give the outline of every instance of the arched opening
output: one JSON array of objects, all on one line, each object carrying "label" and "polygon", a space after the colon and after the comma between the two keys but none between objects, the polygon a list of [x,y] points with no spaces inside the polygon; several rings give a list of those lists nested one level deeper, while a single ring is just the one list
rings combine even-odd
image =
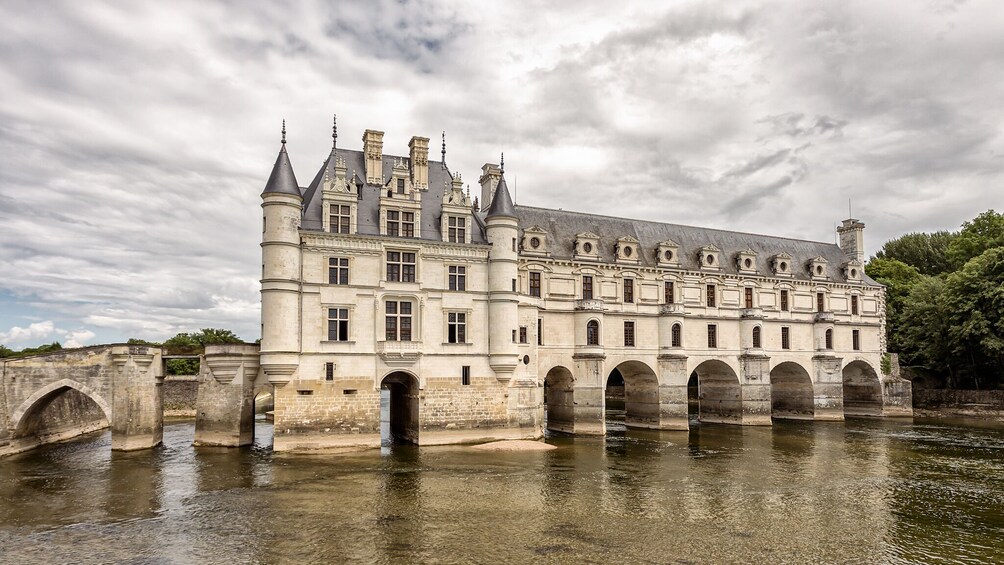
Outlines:
[{"label": "arched opening", "polygon": [[253,441],[254,445],[261,447],[269,447],[273,446],[274,430],[273,424],[274,420],[274,399],[273,390],[270,385],[268,388],[255,391],[254,401],[254,420]]},{"label": "arched opening", "polygon": [[558,366],[547,372],[544,382],[545,429],[559,432],[574,433],[574,379],[570,371],[566,367]]},{"label": "arched opening", "polygon": [[843,403],[845,416],[882,416],[882,389],[877,373],[869,364],[863,361],[857,360],[846,365],[842,371],[843,389]]},{"label": "arched opening", "polygon": [[[615,421],[620,420],[622,410],[625,427],[651,428],[659,428],[660,420],[658,379],[654,371],[644,363],[639,361],[626,361],[616,366],[608,376],[606,384],[607,413],[604,418]],[[613,400],[612,406],[609,400]]]},{"label": "arched opening", "polygon": [[597,320],[591,320],[587,322],[586,329],[586,339],[587,345],[599,345],[599,324]]},{"label": "arched opening", "polygon": [[810,420],[814,418],[813,387],[809,373],[799,364],[792,362],[782,362],[770,371],[772,419],[801,419]]},{"label": "arched opening", "polygon": [[381,383],[380,412],[381,418],[381,446],[387,446],[398,444],[418,444],[419,438],[419,385],[416,377],[401,371],[397,371],[386,376]]},{"label": "arched opening", "polygon": [[752,348],[762,348],[761,328],[760,326],[755,326],[752,330]]},{"label": "arched opening", "polygon": [[682,347],[682,328],[681,324],[677,323],[673,324],[671,334],[671,343],[672,347]]},{"label": "arched opening", "polygon": [[[735,371],[727,364],[718,360],[707,360],[698,365],[693,372],[691,380],[696,382],[696,405],[697,418],[700,422],[711,423],[727,423],[734,424],[741,423],[742,412],[741,386]],[[694,390],[688,386],[688,391]]]},{"label": "arched opening", "polygon": [[825,332],[824,342],[825,340],[825,349],[829,350],[833,350],[833,330],[828,328]]},{"label": "arched opening", "polygon": [[110,407],[101,399],[88,394],[89,389],[79,384],[64,380],[41,389],[31,396],[13,414],[15,422],[13,438],[20,447],[27,448],[38,445],[66,440],[80,435],[106,428],[110,425]]}]

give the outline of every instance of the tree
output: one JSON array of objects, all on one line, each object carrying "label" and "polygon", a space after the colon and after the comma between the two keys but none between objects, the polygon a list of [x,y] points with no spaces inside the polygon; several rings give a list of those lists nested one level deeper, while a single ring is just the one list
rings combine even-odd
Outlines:
[{"label": "tree", "polygon": [[[206,345],[225,344],[236,344],[245,343],[229,329],[203,328],[197,333],[180,333],[165,341],[163,345],[171,354],[179,355],[193,355],[202,353]],[[199,361],[192,359],[176,359],[167,361],[167,374],[195,374],[199,369]]]},{"label": "tree", "polygon": [[951,242],[948,249],[948,256],[957,269],[966,264],[969,260],[981,255],[984,251],[996,247],[1004,246],[1004,214],[999,214],[992,209],[981,214],[972,220],[964,223],[961,230]]},{"label": "tree", "polygon": [[956,364],[952,352],[953,347],[950,337],[950,321],[944,296],[944,279],[937,277],[921,277],[913,283],[908,294],[903,300],[900,312],[895,321],[896,348],[904,365],[924,368],[938,375],[947,375],[948,387],[954,387],[958,385],[956,374],[959,368]]},{"label": "tree", "polygon": [[901,330],[904,326],[902,320],[902,314],[905,308],[908,297],[912,289],[923,277],[915,267],[894,259],[873,258],[865,267],[865,271],[870,277],[886,287],[886,334],[889,351],[899,352],[902,356],[904,364],[912,364],[916,357],[904,342],[901,335]]},{"label": "tree", "polygon": [[897,260],[914,267],[923,275],[937,275],[953,271],[954,266],[948,255],[948,249],[956,234],[946,231],[939,231],[932,233],[911,233],[886,242],[876,254],[876,258]]},{"label": "tree", "polygon": [[163,344],[142,339],[136,338],[129,338],[126,343],[129,345],[136,345],[156,347],[159,347]]},{"label": "tree", "polygon": [[10,358],[15,356],[16,352],[6,347],[7,346],[0,345],[0,359],[5,358]]},{"label": "tree", "polygon": [[953,342],[954,356],[968,362],[969,379],[976,388],[983,388],[1001,383],[1004,372],[1004,246],[997,246],[986,250],[966,263],[963,268],[947,277],[944,290],[944,299],[950,322],[949,334]]}]

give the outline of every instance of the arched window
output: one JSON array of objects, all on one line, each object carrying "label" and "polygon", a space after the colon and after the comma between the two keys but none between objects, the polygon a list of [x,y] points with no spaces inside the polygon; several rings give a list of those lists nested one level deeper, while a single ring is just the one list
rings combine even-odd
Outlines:
[{"label": "arched window", "polygon": [[672,326],[671,341],[673,347],[681,347],[682,339],[682,329],[681,324],[677,323]]},{"label": "arched window", "polygon": [[590,320],[587,324],[586,331],[586,335],[587,345],[599,345],[599,326],[598,321],[594,320]]},{"label": "arched window", "polygon": [[833,335],[832,329],[827,329],[825,333],[825,348],[828,350],[833,348]]},{"label": "arched window", "polygon": [[762,348],[761,341],[761,330],[760,326],[755,326],[752,331],[752,348]]}]

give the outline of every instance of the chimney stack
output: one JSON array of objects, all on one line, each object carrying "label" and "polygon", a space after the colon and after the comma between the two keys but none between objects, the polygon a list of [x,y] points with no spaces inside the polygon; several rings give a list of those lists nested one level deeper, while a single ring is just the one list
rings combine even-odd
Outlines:
[{"label": "chimney stack", "polygon": [[843,221],[841,225],[836,229],[839,236],[839,245],[848,259],[851,260],[855,259],[864,263],[864,250],[863,231],[866,225],[856,219],[850,218]]},{"label": "chimney stack", "polygon": [[490,205],[493,199],[495,191],[501,177],[501,171],[499,165],[487,163],[485,163],[482,168],[483,173],[479,180],[482,188],[480,202],[482,206],[482,211],[487,209]]},{"label": "chimney stack", "polygon": [[362,138],[365,157],[365,166],[366,182],[370,184],[383,185],[383,179],[382,162],[383,152],[382,154],[384,132],[367,129],[364,133]]},{"label": "chimney stack", "polygon": [[429,180],[428,160],[429,138],[413,136],[409,143],[412,186],[417,189],[422,190],[427,190]]}]

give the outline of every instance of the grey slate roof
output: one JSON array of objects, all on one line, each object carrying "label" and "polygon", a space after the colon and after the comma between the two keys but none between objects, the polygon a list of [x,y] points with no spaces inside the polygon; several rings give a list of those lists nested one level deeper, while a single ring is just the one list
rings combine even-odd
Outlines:
[{"label": "grey slate roof", "polygon": [[501,176],[491,203],[486,213],[485,218],[497,216],[516,217],[516,215],[513,202],[503,175]]},{"label": "grey slate roof", "polygon": [[[758,274],[772,276],[772,261],[775,255],[785,252],[792,256],[793,280],[811,280],[805,263],[819,255],[827,260],[828,276],[831,281],[845,281],[841,267],[847,260],[842,250],[835,244],[663,223],[525,206],[515,206],[515,214],[522,229],[540,225],[547,233],[552,258],[571,259],[574,254],[574,242],[578,233],[591,232],[600,236],[600,262],[615,263],[614,249],[618,238],[630,235],[638,239],[642,266],[656,267],[655,250],[660,242],[671,240],[679,244],[679,257],[681,269],[700,270],[698,251],[704,246],[712,244],[721,249],[721,273],[738,274],[736,255],[749,248],[757,252],[756,265]],[[875,282],[864,276],[864,284],[878,286]]]},{"label": "grey slate roof", "polygon": [[[337,156],[345,160],[349,182],[355,177],[357,191],[360,196],[357,207],[357,233],[364,235],[380,235],[379,224],[379,197],[384,187],[365,183],[365,157],[362,151],[335,149],[326,159],[311,183],[304,191],[304,209],[301,224],[302,229],[319,231],[323,229],[321,187],[327,169],[334,177],[334,163]],[[442,241],[441,227],[442,205],[443,195],[452,181],[452,174],[441,162],[429,160],[429,189],[422,193],[420,239]],[[384,178],[389,180],[395,161],[402,160],[410,167],[410,158],[390,155],[383,155]],[[482,227],[476,221],[472,233],[472,243],[487,243]]]},{"label": "grey slate roof", "polygon": [[286,151],[285,142],[283,142],[272,171],[264,189],[262,194],[271,193],[278,193],[302,196]]}]

